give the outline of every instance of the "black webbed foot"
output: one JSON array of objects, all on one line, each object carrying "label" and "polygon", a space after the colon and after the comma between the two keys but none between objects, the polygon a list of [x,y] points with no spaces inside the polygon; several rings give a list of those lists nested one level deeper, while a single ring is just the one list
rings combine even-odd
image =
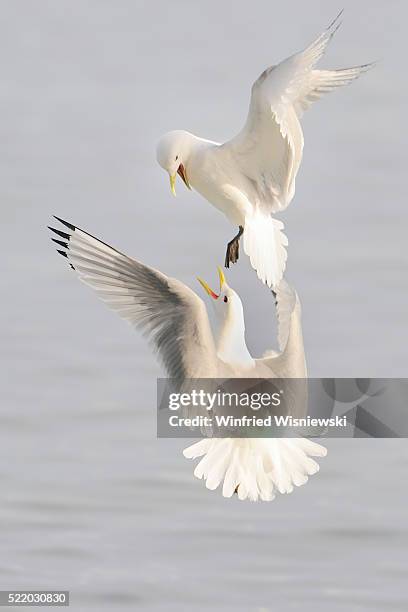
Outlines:
[{"label": "black webbed foot", "polygon": [[226,252],[225,263],[225,267],[228,268],[230,263],[236,263],[239,258],[239,241],[244,229],[242,226],[239,226],[239,231],[235,237],[228,243]]}]

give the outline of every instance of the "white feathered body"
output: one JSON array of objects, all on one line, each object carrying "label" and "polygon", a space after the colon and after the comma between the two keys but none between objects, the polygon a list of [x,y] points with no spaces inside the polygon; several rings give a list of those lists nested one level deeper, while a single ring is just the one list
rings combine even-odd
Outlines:
[{"label": "white feathered body", "polygon": [[[124,319],[147,335],[170,377],[181,384],[188,379],[205,378],[306,378],[306,367],[303,345],[300,302],[296,293],[285,281],[281,282],[276,292],[277,300],[279,352],[270,352],[260,359],[253,359],[246,346],[243,307],[240,298],[225,282],[216,303],[220,324],[216,334],[212,334],[207,312],[203,302],[194,292],[182,283],[127,256],[73,225],[60,219],[64,229],[52,229],[61,254],[66,258],[81,280],[92,288],[103,301]],[[318,470],[318,465],[310,456],[323,456],[326,452],[323,447],[307,440],[297,439],[204,439],[183,452],[187,458],[203,457],[195,470],[195,475],[206,480],[207,488],[214,489],[223,482],[223,494],[229,496],[236,491],[240,499],[271,500],[276,492],[289,492],[297,485],[303,484],[309,476]]]},{"label": "white feathered body", "polygon": [[[311,457],[324,457],[327,452],[324,446],[303,438],[227,438],[223,439],[204,439],[185,449],[183,455],[191,459],[201,458],[193,473],[197,478],[205,480],[206,488],[213,490],[222,484],[222,492],[225,497],[231,497],[235,492],[240,500],[267,501],[274,499],[276,493],[291,493],[295,487],[306,483],[309,477],[319,471],[319,464]],[[241,378],[294,378],[305,379],[307,375],[301,321],[301,308],[298,296],[286,282],[282,280],[277,296],[278,301],[279,339],[280,351],[276,352],[271,351],[261,359],[248,360],[248,353],[241,349],[234,354],[242,354],[242,364],[235,364],[235,370]]]},{"label": "white feathered body", "polygon": [[252,213],[252,197],[250,181],[239,172],[234,172],[234,165],[230,163],[228,151],[222,146],[216,143],[196,139],[197,145],[192,150],[186,166],[187,175],[191,186],[216,208],[222,212],[234,226],[245,225],[245,218]]},{"label": "white feathered body", "polygon": [[296,180],[302,159],[304,140],[300,119],[304,111],[324,94],[351,83],[371,66],[366,65],[337,70],[319,70],[314,67],[323,55],[329,42],[339,26],[337,17],[325,32],[301,52],[294,54],[277,65],[267,68],[253,84],[247,120],[241,131],[233,138],[221,145],[195,136],[187,132],[177,131],[165,135],[164,142],[181,141],[184,147],[183,163],[190,185],[214,206],[225,214],[232,224],[244,227],[243,246],[260,280],[270,286],[276,287],[282,279],[287,259],[286,248],[288,241],[283,231],[283,222],[271,216],[286,209],[294,197]]}]

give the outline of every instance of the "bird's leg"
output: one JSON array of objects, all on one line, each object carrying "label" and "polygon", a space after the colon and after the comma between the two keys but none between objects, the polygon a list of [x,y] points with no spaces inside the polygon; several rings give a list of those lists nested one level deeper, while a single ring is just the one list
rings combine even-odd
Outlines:
[{"label": "bird's leg", "polygon": [[243,226],[239,225],[239,230],[236,236],[228,243],[226,252],[225,263],[225,267],[228,268],[230,263],[237,263],[239,256],[239,240],[244,230]]}]

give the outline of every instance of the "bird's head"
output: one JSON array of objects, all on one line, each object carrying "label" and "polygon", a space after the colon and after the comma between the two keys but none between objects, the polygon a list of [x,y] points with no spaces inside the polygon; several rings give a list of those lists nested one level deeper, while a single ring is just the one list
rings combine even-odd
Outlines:
[{"label": "bird's head", "polygon": [[191,150],[193,135],[185,131],[179,130],[166,133],[159,141],[157,147],[157,160],[160,166],[169,173],[172,195],[176,195],[175,187],[176,177],[178,173],[189,190],[191,188],[188,179],[186,169],[187,161]]},{"label": "bird's head", "polygon": [[215,337],[217,353],[218,357],[226,363],[247,366],[254,363],[246,345],[245,338],[245,327],[243,307],[241,300],[237,293],[227,285],[222,268],[218,267],[220,286],[218,295],[211,289],[206,282],[199,278],[199,281],[211,299],[212,304],[214,305],[216,320]]},{"label": "bird's head", "polygon": [[207,293],[212,299],[211,301],[214,307],[218,323],[222,324],[228,321],[242,322],[242,326],[244,318],[242,302],[237,293],[227,284],[224,273],[221,267],[218,267],[219,282],[220,286],[218,294],[213,291],[205,281],[200,278],[198,280]]}]

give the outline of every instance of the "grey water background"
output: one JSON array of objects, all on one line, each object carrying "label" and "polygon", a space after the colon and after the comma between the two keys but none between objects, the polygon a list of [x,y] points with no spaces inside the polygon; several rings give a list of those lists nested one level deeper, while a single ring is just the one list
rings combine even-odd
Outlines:
[{"label": "grey water background", "polygon": [[[101,305],[54,252],[45,229],[53,213],[68,219],[104,240],[200,290],[195,275],[216,284],[216,270],[233,230],[222,216],[179,183],[177,200],[170,195],[167,177],[155,162],[155,143],[162,132],[179,127],[221,141],[235,134],[245,120],[251,83],[263,69],[308,44],[345,5],[344,22],[321,66],[340,67],[379,59],[380,64],[357,83],[318,102],[304,118],[306,146],[295,199],[283,217],[290,242],[288,276],[301,296],[309,371],[312,376],[405,377],[407,364],[407,314],[406,93],[406,3],[373,1],[241,2],[43,1],[3,0],[0,4],[1,75],[0,82],[0,165],[2,274],[0,460],[0,588],[71,589],[71,608],[81,611],[116,610],[316,611],[405,609],[407,590],[407,489],[408,448],[405,440],[331,440],[319,474],[303,487],[266,505],[227,500],[192,477],[193,465],[180,455],[185,441],[155,439],[156,377],[162,373],[145,341]],[[243,257],[227,276],[245,303],[248,345],[257,355],[275,343],[274,303]]]}]

